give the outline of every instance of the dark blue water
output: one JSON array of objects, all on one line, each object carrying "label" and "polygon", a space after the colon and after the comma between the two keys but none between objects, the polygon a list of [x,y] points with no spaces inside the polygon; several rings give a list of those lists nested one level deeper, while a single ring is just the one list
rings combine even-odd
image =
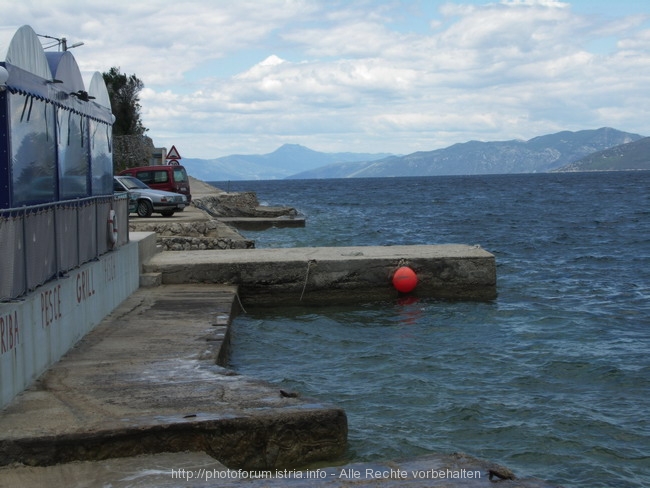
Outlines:
[{"label": "dark blue water", "polygon": [[586,487],[607,486],[650,487],[650,179],[650,172],[559,174],[343,180],[303,180],[214,183],[221,188],[255,191],[264,204],[293,206],[308,217],[306,228],[243,232],[259,247],[328,246],[455,243],[479,244],[497,257],[498,299],[488,303],[435,301],[366,303],[351,307],[303,308],[298,306],[271,310],[249,310],[235,322],[231,366],[237,370],[342,406],[348,414],[350,436],[349,460],[362,461],[409,457],[427,453],[461,451],[510,466],[519,476],[535,476],[567,486]]}]

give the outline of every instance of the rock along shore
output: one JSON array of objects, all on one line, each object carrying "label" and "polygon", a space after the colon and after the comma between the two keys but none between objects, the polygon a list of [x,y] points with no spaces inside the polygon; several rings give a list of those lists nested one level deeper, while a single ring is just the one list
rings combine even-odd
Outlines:
[{"label": "rock along shore", "polygon": [[190,176],[190,183],[193,195],[192,202],[183,212],[179,212],[170,217],[165,217],[155,214],[148,218],[131,217],[129,224],[130,230],[136,232],[155,232],[158,244],[163,251],[247,249],[255,248],[255,242],[243,237],[235,228],[260,229],[276,226],[305,226],[305,221],[292,207],[275,207],[261,206],[254,192],[228,193]]}]

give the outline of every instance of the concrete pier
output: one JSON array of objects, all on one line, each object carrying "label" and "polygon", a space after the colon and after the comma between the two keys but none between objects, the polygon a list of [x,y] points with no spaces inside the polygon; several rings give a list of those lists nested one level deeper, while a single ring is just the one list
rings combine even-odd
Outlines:
[{"label": "concrete pier", "polygon": [[228,250],[224,252],[190,251],[157,254],[143,267],[146,273],[161,275],[162,283],[173,284],[197,282],[234,284],[238,286],[241,299],[258,305],[346,303],[396,298],[397,294],[391,283],[392,274],[400,265],[410,266],[418,275],[418,286],[412,294],[416,296],[450,299],[490,300],[496,297],[496,266],[494,256],[477,246],[457,245],[421,245],[416,246],[320,247],[305,248]]},{"label": "concrete pier", "polygon": [[[347,419],[342,409],[312,400],[287,396],[269,385],[237,374],[215,363],[223,360],[228,338],[228,328],[236,306],[234,287],[211,285],[177,285],[139,290],[126,300],[33,385],[16,397],[0,416],[0,467],[18,463],[30,466],[45,466],[76,461],[95,461],[152,454],[189,451],[206,453],[230,468],[247,470],[291,468],[317,462],[332,461],[343,455],[347,442]],[[0,480],[14,470],[0,470]]]}]

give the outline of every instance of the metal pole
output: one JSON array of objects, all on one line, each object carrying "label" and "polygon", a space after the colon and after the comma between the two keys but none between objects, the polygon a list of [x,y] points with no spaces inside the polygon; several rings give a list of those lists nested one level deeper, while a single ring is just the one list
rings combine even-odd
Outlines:
[{"label": "metal pole", "polygon": [[52,207],[53,217],[53,223],[54,243],[55,259],[56,279],[58,280],[63,273],[61,268],[61,264],[62,258],[60,255],[63,246],[59,240],[63,236],[60,236],[59,231],[57,224],[57,215],[59,208],[60,203],[56,202]]},{"label": "metal pole", "polygon": [[22,231],[23,258],[23,262],[24,282],[23,287],[22,294],[25,294],[29,288],[28,269],[28,261],[27,250],[26,241],[27,243],[26,230],[27,207],[24,207],[23,211],[22,226],[23,233]]}]

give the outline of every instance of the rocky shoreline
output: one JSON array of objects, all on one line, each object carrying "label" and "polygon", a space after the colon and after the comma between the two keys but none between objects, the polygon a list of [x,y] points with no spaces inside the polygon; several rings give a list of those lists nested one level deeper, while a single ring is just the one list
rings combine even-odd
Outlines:
[{"label": "rocky shoreline", "polygon": [[261,206],[254,192],[227,192],[190,176],[190,184],[193,196],[191,204],[184,211],[167,218],[156,215],[148,218],[133,217],[129,221],[129,230],[136,232],[156,232],[158,246],[165,251],[248,249],[256,247],[254,241],[243,237],[231,223],[235,219],[241,223],[246,223],[246,219],[250,219],[253,223],[259,223],[259,219],[263,219],[268,226],[273,225],[273,219],[295,219],[298,214],[293,207],[277,207]]}]

